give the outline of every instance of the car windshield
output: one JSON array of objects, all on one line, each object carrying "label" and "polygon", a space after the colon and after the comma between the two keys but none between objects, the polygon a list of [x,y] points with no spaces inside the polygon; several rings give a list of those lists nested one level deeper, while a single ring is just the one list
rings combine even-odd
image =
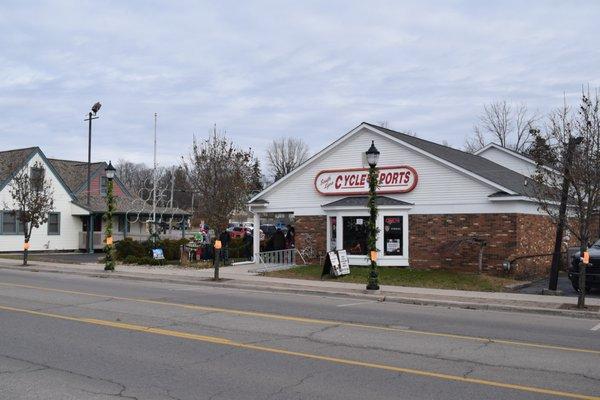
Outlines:
[{"label": "car windshield", "polygon": [[593,247],[599,247],[600,249],[600,240],[596,241],[592,246]]}]

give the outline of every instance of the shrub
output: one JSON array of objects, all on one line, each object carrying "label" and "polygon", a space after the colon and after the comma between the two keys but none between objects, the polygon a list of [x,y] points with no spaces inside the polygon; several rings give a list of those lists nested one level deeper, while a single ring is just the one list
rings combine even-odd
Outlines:
[{"label": "shrub", "polygon": [[143,257],[149,255],[149,248],[146,247],[145,242],[144,243],[136,241],[130,238],[126,238],[115,243],[116,254],[117,260],[125,260],[128,256]]},{"label": "shrub", "polygon": [[[116,253],[117,259],[129,263],[137,263],[137,259],[143,258],[146,259],[151,259],[153,244],[149,241],[139,242],[130,238],[126,238],[115,243]],[[188,239],[180,239],[176,240],[164,239],[157,243],[157,248],[161,248],[163,250],[163,254],[166,260],[180,260],[180,246],[188,243]],[[156,265],[149,262],[143,262],[146,264]]]}]

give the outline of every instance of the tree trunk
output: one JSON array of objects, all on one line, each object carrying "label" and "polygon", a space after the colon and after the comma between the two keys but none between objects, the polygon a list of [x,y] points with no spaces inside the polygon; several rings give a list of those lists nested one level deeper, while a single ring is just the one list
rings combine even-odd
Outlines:
[{"label": "tree trunk", "polygon": [[24,242],[23,257],[23,261],[22,265],[25,266],[27,265],[28,260],[28,256],[29,238],[27,237],[26,236]]}]

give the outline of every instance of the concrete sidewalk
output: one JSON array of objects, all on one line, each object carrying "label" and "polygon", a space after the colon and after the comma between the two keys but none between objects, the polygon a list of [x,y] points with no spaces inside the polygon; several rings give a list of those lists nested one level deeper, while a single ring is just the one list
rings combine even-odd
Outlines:
[{"label": "concrete sidewalk", "polygon": [[305,293],[334,296],[342,296],[368,300],[388,301],[411,304],[445,306],[450,307],[539,313],[600,319],[600,298],[586,298],[587,310],[573,309],[577,302],[577,297],[547,296],[528,294],[493,292],[481,292],[382,285],[379,294],[365,293],[365,284],[345,283],[328,280],[308,280],[267,277],[253,274],[248,271],[255,265],[243,265],[223,267],[220,272],[221,282],[212,281],[214,269],[204,269],[184,268],[177,266],[154,266],[118,265],[115,272],[104,272],[102,264],[67,264],[52,262],[32,261],[28,267],[21,266],[19,260],[5,259],[0,258],[0,268],[32,271],[64,273],[98,277],[105,277],[190,284],[214,285],[237,288],[294,293]]}]

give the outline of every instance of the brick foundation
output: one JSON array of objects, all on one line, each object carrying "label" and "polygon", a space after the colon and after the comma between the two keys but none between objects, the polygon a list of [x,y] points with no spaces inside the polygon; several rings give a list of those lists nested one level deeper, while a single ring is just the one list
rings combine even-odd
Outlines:
[{"label": "brick foundation", "polygon": [[327,221],[326,216],[297,216],[294,218],[295,238],[295,245],[299,252],[311,246],[314,250],[314,257],[309,260],[305,260],[308,262],[319,262],[319,256],[324,255],[326,251],[326,225]]}]

